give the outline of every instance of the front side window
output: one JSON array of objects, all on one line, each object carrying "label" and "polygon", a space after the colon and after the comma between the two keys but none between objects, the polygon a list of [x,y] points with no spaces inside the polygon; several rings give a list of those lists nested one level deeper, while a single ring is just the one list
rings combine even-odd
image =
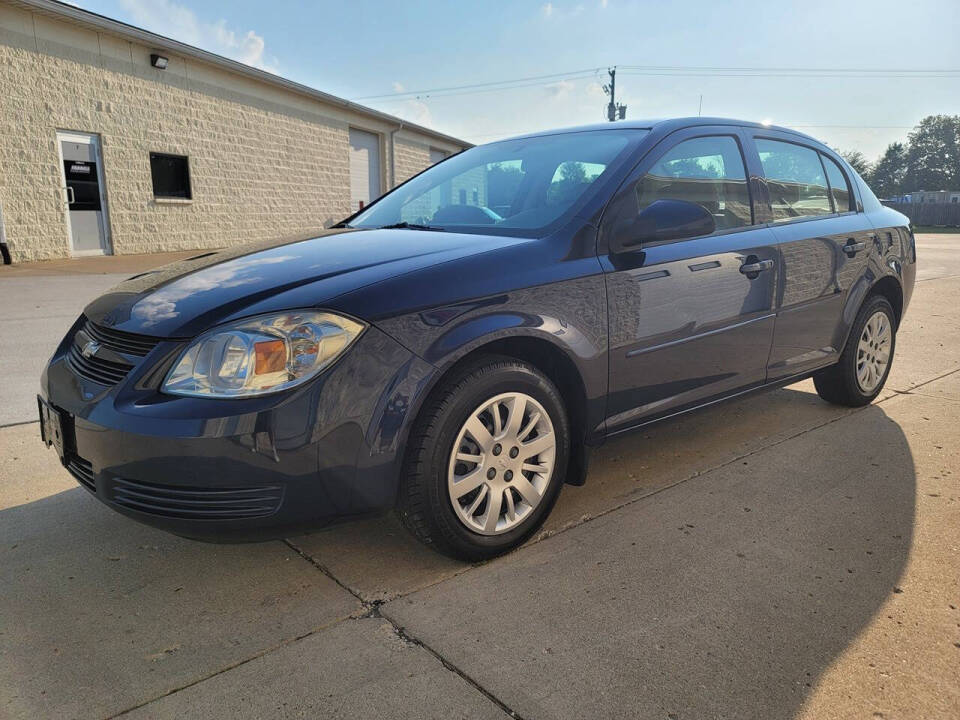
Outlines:
[{"label": "front side window", "polygon": [[150,159],[151,171],[154,197],[161,198],[192,199],[192,195],[190,181],[188,157],[182,156],[150,152]]},{"label": "front side window", "polygon": [[831,196],[834,204],[834,211],[840,213],[851,211],[851,195],[848,181],[845,174],[835,161],[831,158],[821,153],[821,155],[829,184]]},{"label": "front side window", "polygon": [[600,130],[509,140],[473,148],[448,159],[422,173],[355,217],[350,223],[351,227],[371,228],[406,223],[464,232],[516,232],[526,235],[535,235],[581,206],[589,194],[608,173],[629,154],[628,145],[646,134],[645,130]]},{"label": "front side window", "polygon": [[786,142],[757,138],[756,144],[769,192],[774,222],[785,222],[801,217],[829,214],[833,212],[825,175],[818,152],[810,148]]},{"label": "front side window", "polygon": [[713,215],[717,231],[751,225],[751,207],[743,159],[737,142],[732,136],[712,136],[691,139],[679,143],[665,154],[635,186],[636,214],[659,199],[683,200],[701,205]]}]

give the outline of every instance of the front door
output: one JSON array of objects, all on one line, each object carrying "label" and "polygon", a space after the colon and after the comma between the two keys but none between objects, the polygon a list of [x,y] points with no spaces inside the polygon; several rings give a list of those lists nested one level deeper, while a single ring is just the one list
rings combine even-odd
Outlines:
[{"label": "front door", "polygon": [[75,256],[110,254],[109,229],[104,195],[102,158],[97,135],[71,132],[57,132],[61,163],[63,200],[67,211],[67,222],[71,252]]},{"label": "front door", "polygon": [[[655,159],[642,163],[605,212],[601,234],[601,253],[605,241],[610,254],[606,257],[610,336],[607,429],[613,432],[764,382],[774,326],[774,306],[779,257],[771,229],[753,225],[749,187],[737,128],[717,129],[716,135],[700,136],[704,127],[670,136],[651,152]],[[667,199],[699,203],[713,215],[717,229],[712,235],[631,248],[629,237],[621,244],[612,234],[630,226],[629,219],[654,202]]]}]

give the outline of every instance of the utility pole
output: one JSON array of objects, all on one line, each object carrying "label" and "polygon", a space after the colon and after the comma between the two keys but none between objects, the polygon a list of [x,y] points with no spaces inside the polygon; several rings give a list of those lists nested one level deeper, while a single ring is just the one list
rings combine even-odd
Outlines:
[{"label": "utility pole", "polygon": [[610,101],[607,106],[607,116],[609,121],[613,122],[618,119],[624,119],[626,115],[627,106],[622,104],[616,104],[615,87],[616,65],[612,68],[608,68],[608,74],[610,77],[610,84],[603,86],[604,92],[610,96]]}]

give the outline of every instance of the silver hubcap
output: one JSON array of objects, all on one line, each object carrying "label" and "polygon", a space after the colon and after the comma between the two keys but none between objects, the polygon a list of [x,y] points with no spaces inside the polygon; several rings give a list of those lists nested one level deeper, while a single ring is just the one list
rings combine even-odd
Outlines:
[{"label": "silver hubcap", "polygon": [[495,396],[476,408],[461,428],[452,449],[448,470],[448,494],[457,516],[467,528],[482,535],[498,535],[509,531],[524,521],[539,504],[550,482],[555,462],[556,440],[552,421],[542,405],[529,395],[513,392]]},{"label": "silver hubcap", "polygon": [[885,373],[890,360],[890,351],[892,335],[889,318],[883,311],[877,311],[868,320],[862,332],[859,342],[857,352],[856,368],[858,385],[863,392],[868,394],[874,391],[879,384]]}]

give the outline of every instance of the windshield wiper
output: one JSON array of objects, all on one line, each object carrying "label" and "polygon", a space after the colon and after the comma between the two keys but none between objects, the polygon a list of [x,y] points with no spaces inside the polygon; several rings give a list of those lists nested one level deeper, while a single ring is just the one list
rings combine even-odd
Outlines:
[{"label": "windshield wiper", "polygon": [[382,226],[378,229],[408,229],[430,231],[446,231],[441,227],[406,222],[402,221],[397,223]]}]

